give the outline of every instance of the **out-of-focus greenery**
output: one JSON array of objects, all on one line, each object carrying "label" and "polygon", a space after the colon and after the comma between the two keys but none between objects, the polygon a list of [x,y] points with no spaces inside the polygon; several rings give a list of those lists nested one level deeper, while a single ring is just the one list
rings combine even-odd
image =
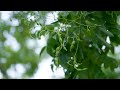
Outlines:
[{"label": "out-of-focus greenery", "polygon": [[[35,52],[35,48],[33,47],[34,48],[29,48],[26,43],[27,43],[28,38],[29,39],[31,39],[30,34],[30,32],[33,28],[34,30],[35,22],[33,22],[29,23],[28,18],[27,20],[28,12],[12,12],[10,17],[9,20],[5,21],[1,19],[0,20],[0,70],[3,76],[3,78],[13,78],[8,74],[8,70],[12,67],[16,70],[16,65],[23,65],[23,66],[25,69],[25,71],[20,78],[28,78],[34,74],[37,68],[40,61],[39,57]],[[7,43],[8,39],[11,39],[9,38],[13,36],[19,44],[20,46],[19,50],[16,50],[18,51],[12,49]],[[18,22],[20,23],[16,26],[12,25],[13,24],[10,24],[16,20],[20,21]],[[14,48],[15,46],[13,41],[9,41],[13,46]],[[11,36],[9,37],[7,39],[7,36]]]},{"label": "out-of-focus greenery", "polygon": [[[52,23],[48,25],[46,25],[46,19],[48,14],[52,14],[55,12],[51,11],[47,12],[48,11],[22,11],[18,12],[14,11],[9,21],[5,22],[1,20],[0,23],[0,31],[3,33],[0,33],[0,70],[4,77],[2,78],[12,78],[8,75],[7,70],[12,66],[10,65],[14,66],[19,63],[20,64],[24,65],[26,69],[25,73],[23,74],[23,78],[25,78],[33,75],[40,61],[38,57],[34,52],[34,49],[29,49],[25,44],[27,39],[31,37],[31,38],[40,39],[42,35],[46,35],[48,36],[47,45],[40,51],[40,55],[46,50],[48,54],[52,56],[53,58],[53,64],[51,65],[51,69],[53,69],[55,65],[57,67],[61,66],[64,68],[65,76],[66,79],[75,79],[86,78],[90,79],[113,78],[119,78],[119,73],[114,70],[119,67],[119,60],[115,56],[114,48],[120,44],[120,28],[118,16],[120,15],[120,12],[116,11],[60,11],[58,14],[58,18]],[[7,33],[10,34],[16,38],[20,45],[20,49],[17,51],[12,50],[11,47],[5,45],[6,37],[3,35]],[[18,26],[12,26],[8,23],[13,20],[16,19],[20,22]],[[42,28],[41,29],[35,32],[31,31],[34,29],[36,25],[40,26]],[[110,43],[109,43],[105,40],[108,38],[110,39]],[[14,33],[11,33],[13,28],[14,30],[15,28]],[[27,18],[31,17],[31,19]],[[33,16],[34,18],[33,20],[32,18]]]}]

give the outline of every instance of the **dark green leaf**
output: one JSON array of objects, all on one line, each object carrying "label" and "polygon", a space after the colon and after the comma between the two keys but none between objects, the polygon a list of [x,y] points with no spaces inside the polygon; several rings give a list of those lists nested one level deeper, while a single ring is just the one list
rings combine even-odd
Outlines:
[{"label": "dark green leaf", "polygon": [[111,37],[115,36],[111,33],[111,32],[106,30],[105,28],[101,27],[99,27],[99,31],[100,30],[106,34],[107,35]]},{"label": "dark green leaf", "polygon": [[46,46],[44,46],[41,50],[39,57],[40,55],[40,58],[42,54],[46,48]]},{"label": "dark green leaf", "polygon": [[102,37],[97,34],[96,33],[97,38],[101,40],[102,42],[103,43],[108,47],[110,48],[112,46],[106,42]]}]

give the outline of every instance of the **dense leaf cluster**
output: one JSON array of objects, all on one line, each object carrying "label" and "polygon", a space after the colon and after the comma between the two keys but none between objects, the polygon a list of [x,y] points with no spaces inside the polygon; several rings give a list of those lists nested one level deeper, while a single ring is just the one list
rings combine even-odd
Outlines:
[{"label": "dense leaf cluster", "polygon": [[[65,70],[65,77],[68,78],[114,78],[113,76],[109,77],[107,76],[101,68],[108,69],[109,67],[111,72],[114,72],[114,69],[118,67],[118,63],[117,63],[116,59],[112,58],[107,55],[110,51],[113,55],[114,53],[114,48],[115,46],[120,44],[120,29],[117,20],[119,13],[120,12],[110,11],[65,11],[63,12],[59,12],[58,16],[59,16],[57,21],[45,26],[45,29],[44,26],[40,32],[40,33],[47,32],[49,35],[49,37],[46,48],[47,48],[47,52],[54,58],[53,61],[56,66],[57,66],[61,65]],[[107,38],[109,38],[110,42],[111,43],[108,43]]]}]

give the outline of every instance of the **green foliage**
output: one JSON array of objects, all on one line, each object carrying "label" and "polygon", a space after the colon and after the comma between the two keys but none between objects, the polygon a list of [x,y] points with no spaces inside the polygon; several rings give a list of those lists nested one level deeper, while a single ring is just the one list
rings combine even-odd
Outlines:
[{"label": "green foliage", "polygon": [[[64,68],[65,76],[66,79],[79,79],[86,78],[91,79],[112,78],[116,78],[118,77],[114,69],[118,67],[118,62],[115,58],[108,56],[109,52],[112,52],[113,56],[114,54],[114,47],[120,44],[120,28],[117,22],[118,22],[117,19],[120,14],[120,12],[116,11],[60,11],[58,14],[58,18],[52,23],[48,25],[45,24],[47,16],[48,13],[53,13],[53,11],[47,12],[31,11],[25,11],[23,12],[14,12],[13,17],[14,18],[16,18],[21,22],[19,26],[16,27],[16,30],[14,35],[16,38],[18,42],[20,42],[23,49],[20,49],[19,53],[15,53],[8,47],[5,48],[3,52],[9,52],[13,54],[10,54],[16,56],[16,60],[19,56],[21,59],[13,62],[14,64],[20,62],[25,63],[29,62],[30,64],[34,66],[31,66],[33,70],[28,71],[27,73],[31,75],[37,66],[38,60],[37,62],[36,55],[27,49],[26,48],[24,44],[24,39],[28,38],[28,36],[39,39],[40,39],[43,34],[43,36],[48,35],[47,46],[43,47],[43,48],[40,53],[40,57],[44,50],[46,50],[49,55],[53,57],[53,61],[54,65],[53,63],[51,66],[52,71],[55,64],[57,67],[61,66]],[[36,24],[42,27],[41,28],[41,29],[32,34],[31,30],[35,25]],[[1,23],[2,30],[8,29],[7,30],[9,31],[10,26],[8,25],[3,25],[6,23]],[[29,21],[27,18],[28,15],[34,16],[35,20],[30,19]],[[4,42],[5,38],[0,35],[1,41]],[[110,39],[110,43],[109,43],[105,40],[109,37]],[[10,64],[6,64],[4,65],[8,67],[5,70],[10,66],[11,62],[9,62]],[[20,54],[27,57],[20,57]],[[14,60],[11,57],[14,58],[11,56],[9,60]],[[20,29],[22,26],[23,30],[21,31]],[[5,56],[1,53],[1,57]],[[23,62],[23,59],[25,59],[25,62]],[[104,50],[103,46],[105,46]],[[4,66],[2,63],[2,67]],[[109,74],[111,73],[112,75]],[[27,56],[26,55],[27,52]]]},{"label": "green foliage", "polygon": [[[101,65],[104,64],[104,69],[110,68],[109,69],[115,74],[114,69],[118,67],[118,65],[117,60],[108,56],[107,55],[109,51],[115,52],[114,51],[115,44],[116,45],[118,45],[120,41],[119,34],[119,30],[117,22],[117,17],[119,14],[119,12],[115,11],[66,11],[62,12],[59,12],[57,21],[49,25],[46,25],[47,31],[46,31],[49,35],[49,37],[47,45],[47,52],[53,57],[53,61],[56,66],[59,67],[60,64],[65,70],[66,68],[65,74],[65,78],[70,78],[74,79],[75,78],[108,78],[109,76],[105,74],[105,72],[101,69]],[[110,43],[107,42],[106,39],[108,36],[110,39]],[[102,49],[103,46],[105,46],[105,49]],[[55,29],[56,26],[59,29]]]}]

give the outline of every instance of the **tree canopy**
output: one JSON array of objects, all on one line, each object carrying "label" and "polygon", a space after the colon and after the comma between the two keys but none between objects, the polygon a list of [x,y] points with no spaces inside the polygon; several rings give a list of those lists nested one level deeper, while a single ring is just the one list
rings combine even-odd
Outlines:
[{"label": "tree canopy", "polygon": [[[6,72],[8,68],[10,68],[11,65],[15,65],[19,63],[23,64],[26,69],[26,71],[23,75],[30,76],[33,74],[37,67],[40,61],[36,54],[33,51],[33,49],[28,49],[25,44],[25,41],[30,37],[34,39],[41,39],[41,36],[45,36],[48,38],[47,41],[47,45],[43,47],[39,55],[41,58],[42,52],[43,54],[45,50],[52,58],[53,56],[53,64],[51,64],[51,69],[52,71],[55,66],[58,67],[62,67],[64,68],[65,78],[68,79],[83,79],[81,78],[90,79],[98,79],[119,78],[120,74],[120,73],[115,71],[115,69],[119,68],[119,58],[116,58],[115,47],[119,45],[120,43],[120,23],[119,18],[120,12],[118,11],[61,11],[57,12],[53,11],[23,11],[17,12],[19,11],[14,11],[10,19],[10,21],[16,19],[20,22],[18,26],[12,26],[9,24],[2,21],[0,23],[1,27],[0,31],[3,32],[3,33],[0,33],[0,62],[1,60],[0,67],[1,73],[4,74],[4,78],[9,78],[9,77]],[[12,33],[11,32],[13,31],[13,27],[15,29],[13,35],[19,43],[20,43],[21,47],[17,52],[12,50],[9,46],[5,46],[4,44],[6,40],[4,33]],[[53,14],[53,15],[55,19],[54,21],[48,24],[46,22],[49,15],[49,14]],[[40,30],[33,32],[32,29],[36,27],[36,25],[41,27]],[[58,17],[56,19],[55,13],[57,13]],[[34,19],[30,19],[30,17],[34,17]],[[1,62],[4,60],[6,62]],[[27,66],[28,63],[30,67]]]}]

